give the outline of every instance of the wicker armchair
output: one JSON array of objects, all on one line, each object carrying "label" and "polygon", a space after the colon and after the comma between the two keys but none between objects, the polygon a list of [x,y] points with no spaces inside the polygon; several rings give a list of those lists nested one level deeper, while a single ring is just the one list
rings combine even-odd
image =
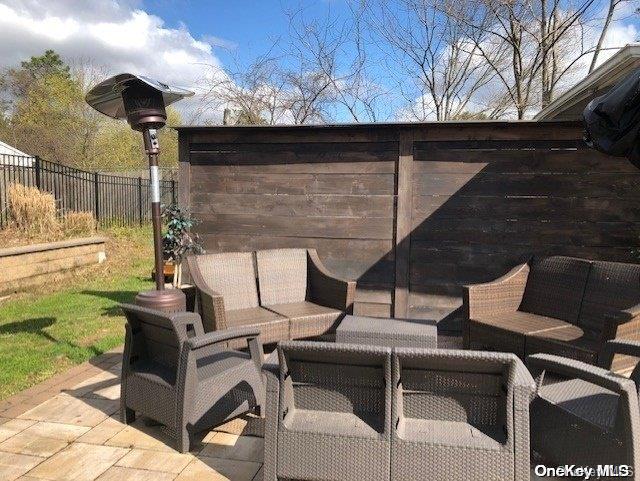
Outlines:
[{"label": "wicker armchair", "polygon": [[391,437],[391,348],[298,341],[279,343],[279,370],[273,364],[267,371],[267,407],[265,433],[264,480],[288,479],[303,480],[389,480]]},{"label": "wicker armchair", "polygon": [[205,332],[250,325],[259,327],[263,343],[332,334],[344,315],[352,311],[356,284],[352,281],[345,281],[332,276],[322,264],[314,249],[275,249],[254,252],[209,254],[188,257],[189,271],[197,288],[197,307],[202,316]]},{"label": "wicker armchair", "polygon": [[408,348],[394,349],[392,378],[394,390],[393,403],[394,422],[392,431],[391,480],[476,481],[528,480],[530,475],[529,454],[529,402],[536,386],[523,363],[513,354],[452,350],[419,350]]},{"label": "wicker armchair", "polygon": [[[538,386],[537,395],[531,406],[531,438],[532,450],[542,463],[549,465],[609,466],[614,465],[637,466],[640,461],[640,413],[638,403],[638,388],[640,384],[640,367],[635,367],[630,379],[613,373],[608,369],[615,353],[640,357],[640,344],[636,341],[615,340],[607,343],[603,352],[601,367],[595,367],[581,362],[552,355],[538,354],[530,356],[527,361],[530,369],[537,379]],[[640,471],[632,479],[640,480]],[[606,475],[603,479],[614,479]]]},{"label": "wicker armchair", "polygon": [[[587,260],[558,256],[533,258],[527,263],[517,266],[504,276],[492,282],[466,287],[464,299],[466,319],[463,334],[465,347],[513,352],[522,358],[540,352],[568,357],[595,365],[606,341],[616,338],[640,339],[640,265]],[[614,368],[618,370],[631,367],[625,357],[617,356]]]},{"label": "wicker armchair", "polygon": [[[195,433],[224,422],[254,409],[260,411],[264,403],[264,386],[261,372],[263,355],[258,328],[233,329],[207,334],[203,332],[199,315],[192,313],[167,314],[132,305],[122,305],[127,321],[121,380],[121,415],[123,423],[129,423],[135,420],[136,411],[163,424],[170,436],[176,439],[178,449],[183,452],[189,451],[190,437]],[[229,340],[244,338],[250,353],[235,351],[224,347]]]}]

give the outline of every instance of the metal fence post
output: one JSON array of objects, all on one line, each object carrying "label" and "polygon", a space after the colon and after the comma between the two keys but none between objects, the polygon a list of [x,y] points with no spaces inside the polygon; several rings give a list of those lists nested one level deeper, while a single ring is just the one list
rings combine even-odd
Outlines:
[{"label": "metal fence post", "polygon": [[95,171],[94,175],[94,179],[95,201],[95,207],[94,205],[95,213],[95,217],[97,222],[99,222],[100,218],[100,214],[99,193],[99,173]]},{"label": "metal fence post", "polygon": [[143,224],[143,208],[142,201],[143,203],[142,186],[142,177],[138,177],[138,192],[139,222],[141,227]]},{"label": "metal fence post", "polygon": [[175,184],[175,180],[172,179],[171,182],[172,201],[172,204],[175,205],[176,203],[176,197]]},{"label": "metal fence post", "polygon": [[41,187],[41,161],[39,156],[35,156],[34,164],[35,180],[35,185],[40,191]]}]

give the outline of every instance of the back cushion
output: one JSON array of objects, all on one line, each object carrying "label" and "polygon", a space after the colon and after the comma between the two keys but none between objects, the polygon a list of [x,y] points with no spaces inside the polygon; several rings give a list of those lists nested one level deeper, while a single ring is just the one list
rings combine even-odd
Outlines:
[{"label": "back cushion", "polygon": [[307,249],[274,249],[260,251],[256,253],[261,304],[265,306],[279,304],[302,302],[306,300],[307,280]]},{"label": "back cushion", "polygon": [[559,256],[536,258],[532,261],[531,269],[521,304],[519,310],[562,320],[576,324],[578,320],[581,305],[591,265],[590,261],[574,258]]},{"label": "back cushion", "polygon": [[598,261],[593,263],[587,284],[579,320],[579,324],[584,331],[594,336],[598,336],[602,333],[603,323],[605,313],[615,310],[625,310],[640,303],[640,265]]},{"label": "back cushion", "polygon": [[246,308],[258,307],[258,296],[255,266],[252,252],[239,252],[235,253],[226,253],[206,254],[197,256],[199,269],[209,287],[223,296],[226,310],[234,310]]}]

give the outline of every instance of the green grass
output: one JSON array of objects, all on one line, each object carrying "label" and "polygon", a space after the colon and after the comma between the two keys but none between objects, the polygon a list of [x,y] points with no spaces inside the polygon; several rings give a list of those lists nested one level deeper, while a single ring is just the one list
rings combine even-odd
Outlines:
[{"label": "green grass", "polygon": [[3,399],[121,344],[124,336],[124,319],[117,306],[119,302],[131,302],[138,291],[153,287],[149,275],[152,264],[152,252],[149,229],[108,230],[107,261],[101,265],[88,268],[68,279],[55,281],[51,284],[0,302],[0,399]]}]

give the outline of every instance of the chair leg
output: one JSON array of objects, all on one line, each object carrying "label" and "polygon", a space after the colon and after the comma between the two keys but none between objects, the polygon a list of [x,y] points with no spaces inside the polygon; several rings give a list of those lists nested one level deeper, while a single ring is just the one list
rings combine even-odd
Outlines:
[{"label": "chair leg", "polygon": [[189,433],[186,428],[182,428],[182,429],[178,431],[178,449],[181,453],[185,453],[189,452],[190,446],[190,437]]},{"label": "chair leg", "polygon": [[135,410],[125,407],[127,406],[122,406],[121,411],[121,422],[124,424],[130,424],[134,422],[136,418],[136,415]]}]

